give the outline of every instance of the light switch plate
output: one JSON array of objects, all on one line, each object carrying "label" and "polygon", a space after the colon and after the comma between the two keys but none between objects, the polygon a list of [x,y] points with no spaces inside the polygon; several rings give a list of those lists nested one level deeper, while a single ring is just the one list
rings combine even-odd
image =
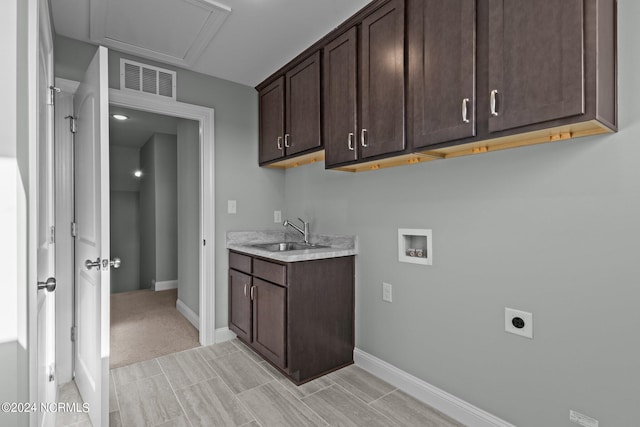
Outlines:
[{"label": "light switch plate", "polygon": [[282,223],[282,212],[278,210],[275,210],[274,213],[274,223]]},{"label": "light switch plate", "polygon": [[392,302],[392,285],[388,283],[383,282],[383,301],[390,302]]},{"label": "light switch plate", "polygon": [[533,317],[532,313],[509,308],[505,308],[505,331],[528,338],[533,339]]},{"label": "light switch plate", "polygon": [[237,212],[237,204],[236,200],[228,200],[228,213],[231,214],[236,214]]}]

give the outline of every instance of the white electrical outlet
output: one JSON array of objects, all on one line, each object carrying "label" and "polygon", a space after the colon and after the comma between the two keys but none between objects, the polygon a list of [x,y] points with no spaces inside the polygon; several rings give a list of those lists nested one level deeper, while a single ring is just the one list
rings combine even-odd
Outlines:
[{"label": "white electrical outlet", "polygon": [[237,204],[236,200],[228,200],[228,214],[236,214],[237,212]]},{"label": "white electrical outlet", "polygon": [[570,421],[585,427],[599,427],[599,422],[597,420],[573,410],[570,410]]},{"label": "white electrical outlet", "polygon": [[282,223],[282,212],[278,210],[274,211],[274,223]]},{"label": "white electrical outlet", "polygon": [[392,302],[392,285],[388,283],[383,282],[383,297],[382,295],[383,301],[389,302]]},{"label": "white electrical outlet", "polygon": [[528,338],[533,339],[533,317],[532,313],[522,311],[509,308],[505,308],[505,331]]}]

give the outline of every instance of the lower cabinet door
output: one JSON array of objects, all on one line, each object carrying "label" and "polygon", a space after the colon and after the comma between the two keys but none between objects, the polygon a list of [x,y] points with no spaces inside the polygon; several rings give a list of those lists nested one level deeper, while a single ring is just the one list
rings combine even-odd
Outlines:
[{"label": "lower cabinet door", "polygon": [[285,369],[287,364],[286,355],[286,310],[287,292],[286,288],[272,284],[254,277],[253,282],[253,346],[265,357],[280,368]]},{"label": "lower cabinet door", "polygon": [[248,275],[235,270],[229,270],[229,328],[242,339],[249,343],[253,340],[251,331],[252,323],[251,297],[252,277]]}]

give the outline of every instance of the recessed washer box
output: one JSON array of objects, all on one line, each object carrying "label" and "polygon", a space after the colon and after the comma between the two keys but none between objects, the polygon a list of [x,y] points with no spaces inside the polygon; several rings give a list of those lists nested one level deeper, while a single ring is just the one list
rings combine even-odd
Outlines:
[{"label": "recessed washer box", "polygon": [[432,229],[398,229],[398,256],[400,262],[413,263],[425,265],[432,265],[433,258],[432,239]]}]

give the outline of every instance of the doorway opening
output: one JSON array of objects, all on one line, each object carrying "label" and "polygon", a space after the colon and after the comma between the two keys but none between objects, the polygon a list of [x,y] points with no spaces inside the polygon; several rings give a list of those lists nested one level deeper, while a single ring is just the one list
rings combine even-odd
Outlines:
[{"label": "doorway opening", "polygon": [[120,259],[120,266],[111,273],[111,347],[110,367],[115,368],[199,346],[197,314],[199,305],[199,229],[200,217],[199,169],[200,159],[198,122],[124,107],[110,106],[110,227],[111,257]]}]

